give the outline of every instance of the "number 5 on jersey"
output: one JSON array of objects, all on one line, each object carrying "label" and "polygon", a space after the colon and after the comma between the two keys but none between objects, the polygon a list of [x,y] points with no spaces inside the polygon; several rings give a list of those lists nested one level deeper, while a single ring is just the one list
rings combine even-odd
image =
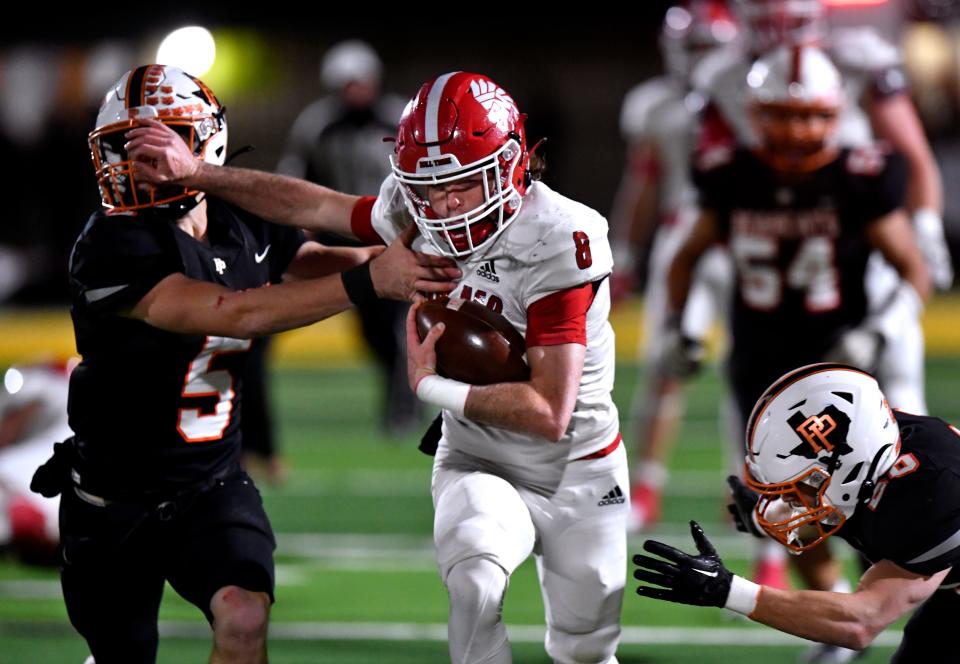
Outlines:
[{"label": "number 5 on jersey", "polygon": [[211,336],[206,338],[203,348],[190,364],[185,380],[181,396],[185,398],[218,396],[213,414],[203,415],[199,408],[181,408],[178,413],[178,430],[184,440],[190,443],[202,442],[220,439],[230,422],[235,392],[233,388],[235,380],[228,370],[211,370],[211,363],[216,356],[222,354],[248,351],[251,346],[251,340]]}]

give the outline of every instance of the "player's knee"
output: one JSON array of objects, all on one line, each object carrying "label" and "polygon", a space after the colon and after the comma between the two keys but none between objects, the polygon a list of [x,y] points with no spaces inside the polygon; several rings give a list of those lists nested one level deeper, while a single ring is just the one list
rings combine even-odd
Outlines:
[{"label": "player's knee", "polygon": [[617,661],[615,655],[620,633],[620,628],[618,622],[600,626],[588,631],[569,632],[553,627],[547,630],[546,649],[551,658],[559,664],[613,664]]},{"label": "player's knee", "polygon": [[214,631],[218,642],[234,647],[254,647],[265,641],[269,616],[269,598],[265,593],[248,591],[236,586],[227,586],[217,591],[211,601],[211,610],[214,616]]},{"label": "player's knee", "polygon": [[468,620],[479,622],[494,623],[499,621],[503,597],[507,584],[507,574],[498,564],[486,558],[480,557],[473,557],[455,564],[447,575],[446,584],[450,599],[451,611]]}]

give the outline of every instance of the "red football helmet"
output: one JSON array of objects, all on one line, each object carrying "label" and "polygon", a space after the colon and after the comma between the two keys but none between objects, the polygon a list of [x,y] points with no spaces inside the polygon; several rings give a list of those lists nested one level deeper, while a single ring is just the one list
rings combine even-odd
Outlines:
[{"label": "red football helmet", "polygon": [[200,80],[173,66],[152,64],[138,67],[126,73],[108,91],[99,110],[94,131],[89,134],[88,141],[101,192],[102,202],[109,214],[149,210],[180,216],[196,204],[199,192],[185,187],[168,185],[144,189],[138,188],[133,163],[127,156],[125,132],[141,124],[143,117],[159,120],[181,136],[197,158],[221,166],[226,158],[227,130],[225,110],[209,88]]},{"label": "red football helmet", "polygon": [[823,38],[827,31],[826,12],[822,0],[736,0],[735,7],[743,25],[747,28],[751,46],[755,52],[761,54],[780,46],[810,45]]},{"label": "red football helmet", "polygon": [[[529,157],[526,146],[524,126],[525,116],[521,114],[510,95],[485,75],[462,72],[451,72],[425,83],[407,105],[400,119],[394,155],[390,158],[393,174],[401,184],[408,209],[423,234],[443,255],[463,257],[489,246],[517,215],[527,188]],[[482,177],[483,201],[471,210],[443,218],[430,207],[428,187],[444,186],[477,174]]]}]

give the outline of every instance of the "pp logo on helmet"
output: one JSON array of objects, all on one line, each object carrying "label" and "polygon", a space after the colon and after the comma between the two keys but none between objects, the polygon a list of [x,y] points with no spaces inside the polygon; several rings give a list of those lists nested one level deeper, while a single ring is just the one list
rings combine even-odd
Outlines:
[{"label": "pp logo on helmet", "polygon": [[798,410],[787,419],[787,423],[802,442],[786,455],[777,455],[780,459],[795,455],[802,456],[809,459],[815,459],[823,452],[831,453],[835,451],[840,457],[853,451],[846,441],[851,422],[848,415],[833,405],[828,405],[823,411],[815,415],[807,416]]},{"label": "pp logo on helmet", "polygon": [[475,80],[470,83],[471,92],[476,100],[488,113],[489,120],[501,130],[505,132],[510,129],[510,115],[516,112],[515,102],[505,91],[490,81],[480,80]]}]

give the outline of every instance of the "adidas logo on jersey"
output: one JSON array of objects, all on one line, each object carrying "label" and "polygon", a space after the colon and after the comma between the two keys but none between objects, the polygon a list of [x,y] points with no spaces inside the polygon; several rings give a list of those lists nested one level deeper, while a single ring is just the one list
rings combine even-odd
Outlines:
[{"label": "adidas logo on jersey", "polygon": [[614,504],[623,504],[625,500],[624,494],[617,484],[597,505],[601,507]]},{"label": "adidas logo on jersey", "polygon": [[491,260],[484,263],[477,269],[477,275],[498,284],[500,280],[496,273],[494,266],[494,261]]}]

